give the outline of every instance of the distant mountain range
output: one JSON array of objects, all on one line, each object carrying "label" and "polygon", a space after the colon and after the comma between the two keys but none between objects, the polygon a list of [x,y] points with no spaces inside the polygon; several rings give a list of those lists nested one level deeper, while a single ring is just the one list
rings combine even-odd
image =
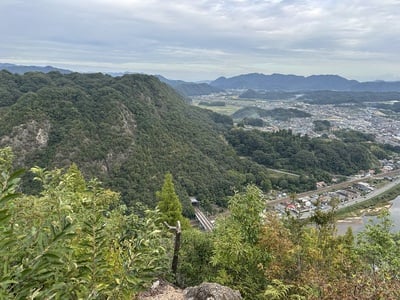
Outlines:
[{"label": "distant mountain range", "polygon": [[304,91],[323,90],[346,91],[372,91],[377,92],[400,91],[400,82],[387,82],[383,81],[361,82],[354,80],[349,80],[337,75],[314,75],[306,77],[302,76],[277,74],[268,75],[257,73],[252,73],[235,76],[230,78],[221,77],[211,82],[210,85],[222,89],[251,89],[258,90],[281,91]]},{"label": "distant mountain range", "polygon": [[12,73],[19,74],[23,74],[29,72],[37,72],[48,73],[54,71],[60,72],[62,74],[68,74],[73,72],[70,70],[58,68],[50,66],[44,66],[46,67],[38,66],[30,66],[20,65],[5,63],[0,63],[0,70],[6,70]]},{"label": "distant mountain range", "polygon": [[[171,80],[159,75],[155,75],[159,80],[169,85],[181,94],[185,96],[191,96],[208,95],[214,93],[222,92],[226,89],[247,89],[273,91],[285,91],[289,92],[296,91],[318,91],[322,90],[343,91],[351,91],[358,92],[362,91],[377,92],[400,92],[400,81],[395,81],[391,82],[385,81],[360,82],[356,80],[350,80],[337,75],[312,75],[307,77],[303,76],[295,75],[275,74],[267,75],[260,73],[250,73],[234,76],[229,78],[221,77],[213,81],[193,82],[188,82],[181,80]],[[4,69],[12,73],[23,74],[27,72],[40,72],[47,73],[53,71],[57,71],[63,74],[68,74],[74,71],[48,66],[44,67],[38,66],[28,66],[5,63],[0,63],[0,70]],[[129,74],[129,72],[111,72],[110,75],[115,77]]]},{"label": "distant mountain range", "polygon": [[[187,97],[203,95],[207,95],[224,91],[224,90],[217,87],[214,87],[205,82],[198,83],[182,81],[183,80],[171,80],[164,77],[160,75],[155,75],[159,80],[169,85],[182,95]],[[6,70],[12,73],[21,75],[30,72],[35,72],[48,73],[54,71],[60,72],[62,74],[68,74],[73,73],[73,71],[65,69],[58,68],[50,66],[33,66],[19,65],[7,63],[0,63],[0,70]],[[118,77],[130,74],[134,74],[130,72],[110,72],[106,74],[108,74],[114,77]]]}]

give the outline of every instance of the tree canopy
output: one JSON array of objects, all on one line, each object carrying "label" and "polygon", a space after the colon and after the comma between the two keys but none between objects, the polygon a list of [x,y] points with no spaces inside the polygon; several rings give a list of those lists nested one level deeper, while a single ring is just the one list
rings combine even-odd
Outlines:
[{"label": "tree canopy", "polygon": [[[314,216],[307,222],[288,215],[280,218],[273,212],[263,211],[260,190],[251,185],[244,193],[235,194],[230,202],[231,215],[218,220],[215,232],[211,235],[207,233],[191,233],[192,238],[186,236],[183,244],[181,278],[185,281],[196,284],[202,281],[216,281],[239,290],[245,299],[305,299],[309,300],[356,299],[397,299],[400,295],[399,266],[399,233],[391,232],[391,222],[386,213],[380,216],[376,224],[371,224],[362,232],[355,236],[350,229],[345,235],[337,235],[334,210],[328,211],[317,210]],[[189,268],[188,263],[195,264],[194,268]]]},{"label": "tree canopy", "polygon": [[165,222],[171,226],[175,226],[178,220],[180,222],[182,227],[189,228],[189,221],[183,217],[182,212],[182,206],[179,198],[175,191],[173,180],[171,173],[166,173],[165,176],[163,185],[160,192],[159,190],[157,193],[158,202],[157,206],[160,211],[161,215],[161,221]]},{"label": "tree canopy", "polygon": [[119,194],[103,188],[95,181],[86,182],[77,167],[73,165],[67,170],[55,169],[51,171],[36,167],[31,170],[43,188],[38,196],[32,196],[16,193],[20,172],[11,172],[10,167],[11,149],[0,149],[0,169],[1,173],[0,198],[0,258],[2,265],[0,272],[0,299],[7,299],[131,299],[155,278],[167,273],[167,252],[169,241],[161,234],[157,224],[159,216],[158,211],[148,211],[144,217],[126,214],[126,207],[119,205]]},{"label": "tree canopy", "polygon": [[[75,164],[66,169],[47,170],[39,167],[31,168],[35,180],[40,183],[41,189],[39,195],[29,195],[18,193],[21,171],[13,171],[12,164],[13,154],[10,148],[0,149],[0,258],[2,265],[0,272],[0,299],[72,299],[133,299],[143,289],[149,286],[155,278],[168,278],[172,252],[171,237],[158,226],[162,214],[156,210],[148,211],[142,216],[128,214],[125,206],[118,203],[119,194],[105,189],[95,180],[86,181]],[[280,218],[274,213],[265,210],[262,191],[252,184],[242,192],[235,193],[229,200],[230,213],[217,219],[216,231],[209,233],[191,229],[183,231],[181,256],[177,277],[182,287],[206,281],[218,282],[239,290],[245,299],[307,299],[311,300],[360,299],[398,299],[400,295],[399,266],[400,233],[392,232],[392,222],[384,212],[375,223],[370,223],[365,230],[355,236],[350,230],[344,235],[336,235],[334,210],[326,212],[318,209],[308,223],[289,215]],[[172,176],[167,173],[165,187],[160,191],[173,196]]]},{"label": "tree canopy", "polygon": [[[309,180],[327,180],[332,174],[349,175],[354,174],[361,170],[367,170],[379,166],[378,160],[388,156],[388,153],[383,146],[376,143],[373,136],[356,131],[344,130],[336,132],[338,139],[311,138],[294,134],[290,131],[286,130],[281,130],[277,132],[248,131],[240,129],[231,129],[227,135],[227,139],[239,154],[250,158],[260,164],[270,168],[289,170],[295,173],[309,176],[303,183],[308,188],[313,184]],[[296,190],[295,185],[291,190]],[[311,183],[309,186],[306,182]]]}]

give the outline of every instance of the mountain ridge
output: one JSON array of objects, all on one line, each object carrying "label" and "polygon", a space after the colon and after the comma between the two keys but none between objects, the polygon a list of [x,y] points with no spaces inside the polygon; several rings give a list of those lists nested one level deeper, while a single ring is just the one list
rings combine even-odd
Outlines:
[{"label": "mountain ridge", "polygon": [[295,91],[332,90],[337,91],[400,91],[400,81],[386,82],[388,81],[382,81],[360,82],[356,80],[350,80],[338,75],[330,75],[332,74],[306,76],[278,74],[276,73],[270,75],[266,75],[261,73],[250,73],[246,74],[242,74],[228,78],[224,77],[220,77],[210,83],[211,86],[218,87],[224,89],[250,89],[259,90],[282,91],[286,91],[290,92]]},{"label": "mountain ridge", "polygon": [[21,75],[27,72],[38,72],[47,73],[55,71],[55,72],[59,72],[62,74],[68,74],[73,72],[73,71],[66,69],[59,68],[51,66],[35,66],[33,65],[29,66],[25,65],[21,65],[6,63],[0,63],[0,70],[6,70],[12,73],[19,74]]},{"label": "mountain ridge", "polygon": [[[171,86],[181,94],[188,97],[222,92],[226,89],[247,89],[277,91],[289,91],[287,92],[300,91],[329,90],[340,91],[360,91],[383,92],[400,91],[400,81],[385,81],[381,80],[361,82],[356,80],[348,79],[342,76],[333,74],[324,74],[305,76],[300,75],[275,73],[268,75],[261,73],[248,73],[229,77],[221,76],[214,80],[205,80],[201,82],[192,82],[181,80],[175,80],[169,79],[161,75],[154,75],[161,81]],[[6,63],[0,63],[0,70],[4,69],[12,73],[21,74],[28,72],[41,72],[46,73],[54,71],[64,74],[74,73],[73,71],[50,66],[29,66]],[[110,75],[114,77],[118,77],[130,74],[139,74],[130,72],[101,72]]]},{"label": "mountain ridge", "polygon": [[[190,213],[191,207],[188,196],[195,196],[206,206],[214,202],[224,206],[225,197],[233,192],[232,188],[242,182],[243,175],[250,166],[261,174],[268,171],[247,160],[240,159],[233,149],[223,138],[223,132],[232,125],[232,119],[188,104],[182,96],[153,76],[136,74],[119,77],[113,77],[99,73],[93,74],[27,73],[23,75],[17,75],[4,71],[0,71],[0,147],[13,146],[18,166],[30,168],[36,165],[47,168],[65,167],[75,162],[87,178],[96,177],[108,187],[121,192],[122,197],[127,204],[132,205],[138,201],[153,207],[156,202],[155,192],[161,188],[165,173],[171,172],[174,177],[177,190],[183,202],[186,214]],[[34,183],[28,177],[26,188],[34,189]]]}]

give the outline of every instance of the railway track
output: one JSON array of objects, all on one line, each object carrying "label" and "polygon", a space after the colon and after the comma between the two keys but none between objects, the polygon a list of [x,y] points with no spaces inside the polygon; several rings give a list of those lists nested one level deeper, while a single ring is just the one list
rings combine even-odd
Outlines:
[{"label": "railway track", "polygon": [[194,207],[195,215],[197,219],[200,223],[202,227],[203,227],[205,231],[212,231],[214,227],[214,226],[211,222],[198,207]]}]

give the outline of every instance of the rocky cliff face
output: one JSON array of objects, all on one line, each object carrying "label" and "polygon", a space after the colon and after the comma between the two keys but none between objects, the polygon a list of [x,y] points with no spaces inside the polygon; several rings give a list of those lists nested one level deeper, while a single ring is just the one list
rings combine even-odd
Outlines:
[{"label": "rocky cliff face", "polygon": [[17,155],[16,160],[17,164],[22,164],[26,159],[29,154],[47,147],[51,125],[48,120],[42,121],[31,120],[27,122],[13,127],[12,131],[9,135],[5,135],[0,138],[0,147],[11,146],[14,152],[19,154]]}]

